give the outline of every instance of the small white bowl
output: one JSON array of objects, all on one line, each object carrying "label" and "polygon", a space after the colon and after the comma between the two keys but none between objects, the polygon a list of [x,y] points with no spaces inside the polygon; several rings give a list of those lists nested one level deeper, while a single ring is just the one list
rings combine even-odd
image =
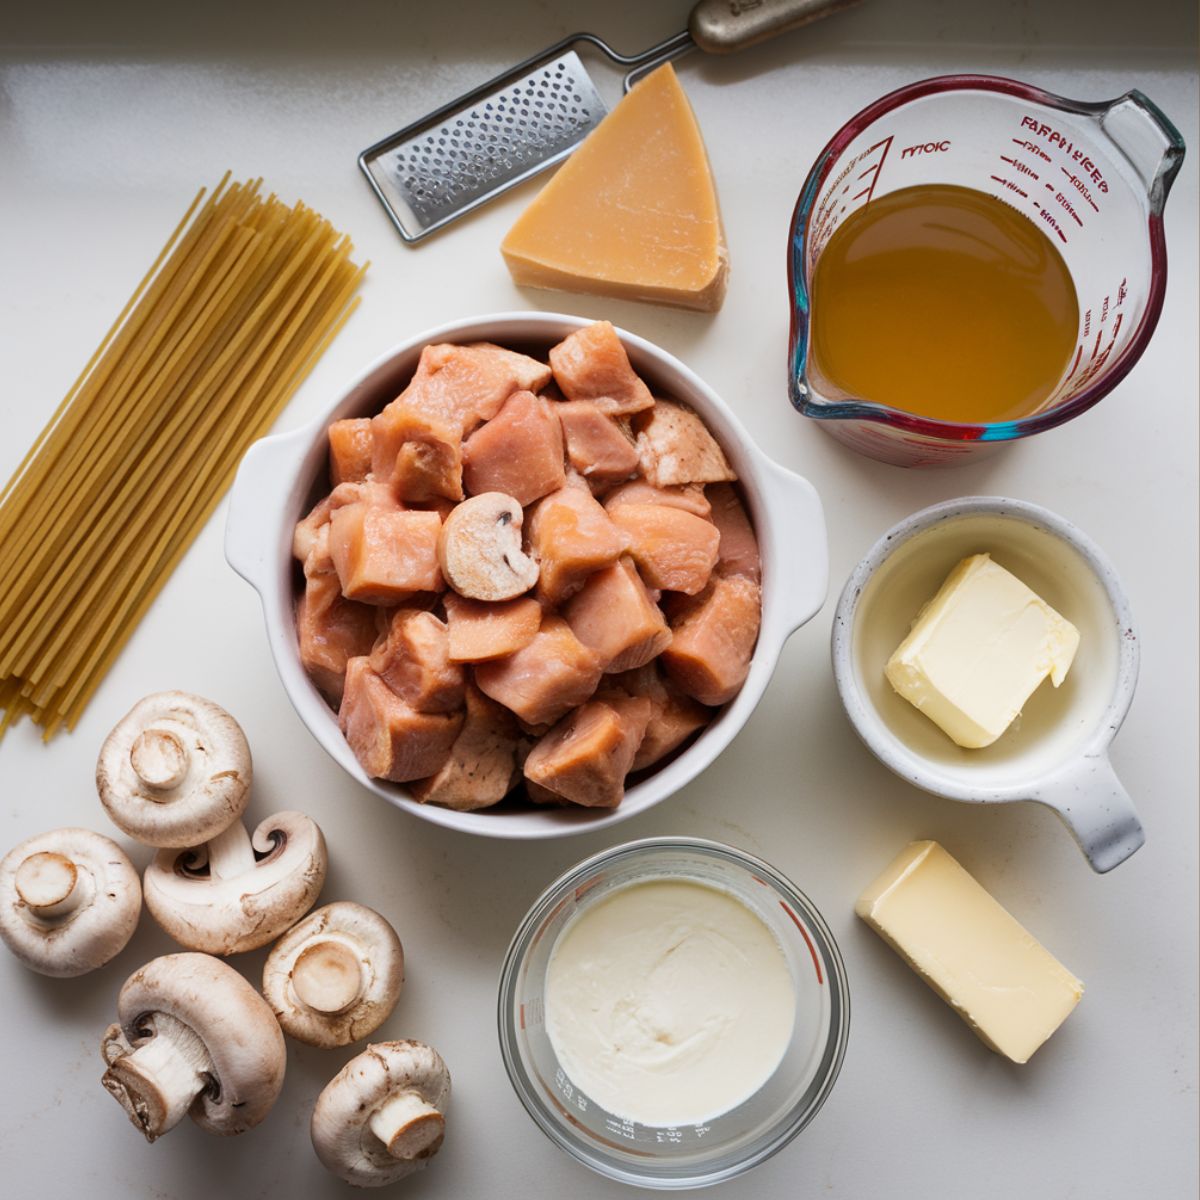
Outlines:
[{"label": "small white bowl", "polygon": [[[894,526],[874,545],[849,578],[835,614],[832,641],[833,667],[842,704],[861,739],[888,768],[928,792],[967,802],[987,804],[1031,799],[1057,811],[1097,872],[1108,871],[1134,853],[1145,840],[1133,803],[1112,770],[1107,751],[1128,710],[1136,684],[1139,654],[1127,600],[1111,563],[1077,527],[1038,505],[997,497],[968,497],[928,507]],[[893,690],[884,673],[885,663],[957,561],[987,551],[1078,627],[1082,642],[1062,687],[1040,686],[1010,730],[989,748],[965,750]]]},{"label": "small white bowl", "polygon": [[683,400],[699,413],[724,449],[738,476],[757,534],[763,569],[763,622],[747,680],[739,693],[683,753],[631,787],[617,809],[506,807],[498,811],[460,812],[415,801],[404,786],[367,777],[338,728],[336,717],[301,667],[293,623],[299,576],[291,554],[292,528],[327,487],[327,429],[332,420],[373,414],[405,388],[423,348],[427,343],[489,341],[544,356],[550,347],[589,322],[576,316],[516,311],[456,321],[409,338],[370,364],[323,415],[300,429],[260,440],[244,456],[232,491],[225,540],[226,559],[260,594],[273,658],[290,701],[316,740],[350,775],[375,794],[420,817],[445,826],[487,836],[539,839],[606,828],[649,808],[694,779],[719,755],[749,718],[767,686],[787,637],[819,611],[827,590],[828,556],[823,514],[817,494],[809,482],[776,464],[754,445],[726,403],[677,358],[640,337],[618,329],[633,365],[657,394]]}]

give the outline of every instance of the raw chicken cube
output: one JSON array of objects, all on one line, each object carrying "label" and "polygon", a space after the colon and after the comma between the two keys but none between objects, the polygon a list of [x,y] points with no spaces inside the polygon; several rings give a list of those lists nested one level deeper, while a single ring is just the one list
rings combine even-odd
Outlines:
[{"label": "raw chicken cube", "polygon": [[720,533],[710,521],[674,506],[655,504],[624,504],[610,510],[612,521],[629,536],[630,552],[642,577],[650,587],[692,594],[700,593],[707,584],[718,557]]},{"label": "raw chicken cube", "polygon": [[493,491],[509,494],[523,507],[565,485],[563,437],[556,406],[525,391],[511,395],[497,415],[472,434],[463,447],[464,482],[472,495]]},{"label": "raw chicken cube", "polygon": [[331,493],[321,499],[306,516],[297,523],[293,537],[293,554],[302,564],[307,560],[322,529],[328,526],[333,513],[349,504],[362,502],[391,511],[400,511],[402,507],[388,487],[369,480],[346,482],[335,487]]},{"label": "raw chicken cube", "polygon": [[610,415],[634,413],[651,407],[654,401],[648,388],[633,370],[626,352],[610,322],[600,321],[578,330],[552,349],[549,354],[555,380],[568,400],[589,400],[595,402],[601,410]]},{"label": "raw chicken cube", "polygon": [[569,401],[554,405],[565,436],[568,459],[571,464],[589,483],[610,483],[626,479],[638,468],[638,454],[631,438],[617,421],[605,415],[595,403],[590,401]]},{"label": "raw chicken cube", "polygon": [[658,488],[640,479],[635,479],[616,487],[605,495],[604,506],[610,513],[623,504],[659,504],[677,507],[701,517],[710,516],[711,507],[702,485],[693,484]]},{"label": "raw chicken cube", "polygon": [[602,658],[578,640],[565,620],[557,616],[546,615],[538,632],[528,644],[508,657],[478,664],[475,669],[475,682],[481,690],[516,714],[523,721],[535,726],[556,721],[570,709],[582,703],[592,695],[603,673]]},{"label": "raw chicken cube", "polygon": [[548,366],[524,355],[487,343],[469,345],[440,344],[425,346],[412,381],[400,398],[415,408],[455,428],[464,437],[481,422],[493,419],[507,398],[517,391],[538,391],[550,381],[551,372]]},{"label": "raw chicken cube", "polygon": [[348,742],[366,773],[372,777],[401,782],[428,777],[438,772],[449,755],[464,721],[464,713],[422,713],[405,704],[371,668],[367,657],[354,657],[348,661],[344,693],[339,712],[339,724]]},{"label": "raw chicken cube", "polygon": [[640,666],[652,659],[671,641],[672,635],[660,610],[650,598],[636,569],[629,559],[622,560],[589,576],[582,589],[565,604],[562,613],[577,638],[600,656],[605,672],[619,672]]},{"label": "raw chicken cube", "polygon": [[364,480],[372,469],[372,422],[370,418],[341,419],[332,423],[328,431],[330,458],[330,476],[333,485]]},{"label": "raw chicken cube", "polygon": [[665,679],[656,663],[650,663],[640,668],[609,677],[596,695],[597,699],[611,700],[614,694],[648,698],[652,706],[651,716],[631,769],[637,771],[655,764],[682,745],[691,735],[708,724],[714,714],[698,702],[680,691],[669,679]]},{"label": "raw chicken cube", "polygon": [[541,806],[547,806],[551,805],[564,806],[570,803],[566,798],[531,780],[525,778],[524,783],[525,795],[531,803]]},{"label": "raw chicken cube", "polygon": [[466,718],[448,757],[439,771],[430,777],[411,783],[410,789],[415,798],[424,803],[435,803],[460,811],[470,811],[491,806],[503,799],[513,784],[517,763],[518,731],[514,719],[507,709],[491,700],[471,684],[466,689]]},{"label": "raw chicken cube", "polygon": [[346,598],[375,604],[400,604],[415,592],[441,590],[443,586],[437,555],[437,542],[442,520],[437,513],[411,511],[391,512],[364,502],[343,507],[333,514],[330,525],[330,552]]},{"label": "raw chicken cube", "polygon": [[539,630],[542,614],[541,604],[529,597],[519,597],[508,601],[492,602],[470,599],[448,590],[445,595],[446,618],[449,630],[449,657],[452,662],[481,662],[510,655],[528,644]]},{"label": "raw chicken cube", "polygon": [[527,522],[527,537],[532,556],[541,564],[536,594],[543,603],[555,604],[579,589],[589,574],[615,562],[627,548],[627,538],[613,523],[604,509],[585,488],[568,485],[539,502]]},{"label": "raw chicken cube", "polygon": [[524,772],[527,779],[578,805],[608,808],[616,807],[624,796],[624,779],[631,767],[651,715],[651,702],[643,698],[589,702],[564,718],[536,744],[526,760]]},{"label": "raw chicken cube", "polygon": [[451,424],[439,416],[427,414],[402,398],[392,402],[372,420],[372,471],[375,478],[389,484],[399,499],[410,502],[423,502],[443,498],[450,500],[462,500],[462,440],[457,424]]},{"label": "raw chicken cube", "polygon": [[464,701],[465,676],[463,668],[449,660],[448,630],[446,624],[431,612],[401,607],[393,614],[387,634],[378,641],[370,655],[370,666],[393,691],[415,709],[424,712],[449,712],[460,708]]},{"label": "raw chicken cube", "polygon": [[658,400],[649,413],[640,414],[634,422],[642,474],[649,483],[657,487],[697,483],[733,481],[737,478],[720,447],[697,414],[686,406],[672,401]]},{"label": "raw chicken cube", "polygon": [[761,589],[751,580],[736,576],[717,576],[702,594],[687,601],[672,622],[673,641],[662,653],[661,662],[669,677],[686,693],[706,705],[717,706],[726,703],[736,695],[747,675],[761,620]]},{"label": "raw chicken cube", "polygon": [[336,706],[341,702],[348,659],[369,654],[376,637],[373,607],[344,599],[341,594],[339,581],[335,574],[316,572],[308,576],[296,609],[296,622],[301,663],[323,695]]},{"label": "raw chicken cube", "polygon": [[761,583],[761,560],[756,538],[747,514],[736,491],[731,485],[722,483],[709,486],[706,491],[712,506],[712,520],[720,534],[720,541],[717,568],[719,574],[744,576],[756,583]]}]

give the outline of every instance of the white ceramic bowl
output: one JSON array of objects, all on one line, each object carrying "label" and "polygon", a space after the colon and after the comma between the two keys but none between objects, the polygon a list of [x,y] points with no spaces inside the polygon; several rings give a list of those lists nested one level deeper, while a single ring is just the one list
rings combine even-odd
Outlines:
[{"label": "white ceramic bowl", "polygon": [[[1143,845],[1144,834],[1133,804],[1111,767],[1107,751],[1129,708],[1136,683],[1139,655],[1128,604],[1114,569],[1095,544],[1070,522],[1037,505],[999,497],[969,497],[938,504],[914,514],[884,534],[855,569],[845,587],[834,618],[832,644],[834,671],[841,700],[859,736],[886,766],[924,790],[964,802],[987,803],[1032,800],[1054,809],[1067,825],[1095,870],[1107,872]],[[960,559],[986,550],[1077,626],[1082,636],[1076,658],[1061,688],[1045,684],[1033,694],[1014,726],[989,748],[964,750],[891,688],[884,667],[918,613]]]},{"label": "white ceramic bowl", "polygon": [[714,760],[746,722],[764,692],[787,637],[819,611],[827,589],[828,557],[822,507],[810,483],[774,463],[753,444],[726,403],[678,359],[636,335],[618,330],[634,366],[657,394],[676,398],[693,406],[716,436],[738,474],[758,538],[763,567],[763,623],[748,677],[740,692],[685,751],[630,789],[618,809],[601,811],[576,808],[510,808],[464,813],[416,802],[404,786],[367,777],[338,728],[335,716],[301,667],[293,623],[299,576],[291,554],[292,528],[326,487],[327,427],[336,419],[374,414],[406,386],[427,343],[490,341],[540,355],[588,321],[561,314],[514,312],[465,319],[428,330],[396,346],[367,367],[322,416],[298,430],[259,440],[244,456],[232,491],[225,543],[227,561],[260,593],[271,650],[286,692],[306,726],[325,750],[363,786],[399,807],[438,824],[487,836],[518,838],[551,837],[603,828],[648,809],[692,780]]}]

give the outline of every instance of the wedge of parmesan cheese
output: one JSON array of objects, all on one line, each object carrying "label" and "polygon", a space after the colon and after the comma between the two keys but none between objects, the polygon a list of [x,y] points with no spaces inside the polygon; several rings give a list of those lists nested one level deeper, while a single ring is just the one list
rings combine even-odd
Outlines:
[{"label": "wedge of parmesan cheese", "polygon": [[699,126],[671,65],[667,63],[638,83],[577,149],[515,223],[500,250],[517,285],[641,300],[705,311],[716,311],[724,299],[728,262],[716,190]]}]

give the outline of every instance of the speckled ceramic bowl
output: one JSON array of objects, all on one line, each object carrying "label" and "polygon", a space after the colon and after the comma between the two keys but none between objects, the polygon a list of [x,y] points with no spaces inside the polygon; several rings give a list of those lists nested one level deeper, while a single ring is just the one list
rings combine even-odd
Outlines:
[{"label": "speckled ceramic bowl", "polygon": [[[988,804],[1030,799],[1054,809],[1067,825],[1095,870],[1102,873],[1121,863],[1143,844],[1145,835],[1131,800],[1113,771],[1107,751],[1132,702],[1140,656],[1127,600],[1114,569],[1096,545],[1071,523],[1038,505],[999,497],[968,497],[935,505],[910,516],[882,536],[853,571],[841,595],[833,624],[832,660],[839,693],[852,724],[869,749],[890,769],[924,790],[961,801]],[[893,690],[884,673],[886,662],[953,566],[966,555],[988,552],[1076,625],[1082,637],[1075,661],[1061,688],[1044,685],[1033,694],[1016,723],[991,747],[964,750]]]}]

